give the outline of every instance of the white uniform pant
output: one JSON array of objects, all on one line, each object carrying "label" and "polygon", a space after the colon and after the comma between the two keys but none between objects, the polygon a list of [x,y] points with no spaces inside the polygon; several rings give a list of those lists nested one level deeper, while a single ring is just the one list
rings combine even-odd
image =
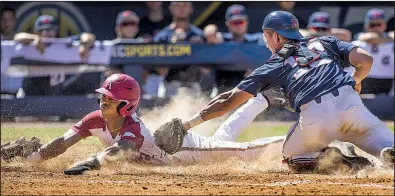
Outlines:
[{"label": "white uniform pant", "polygon": [[235,142],[215,140],[213,139],[201,136],[195,133],[190,132],[185,136],[183,146],[180,151],[172,155],[167,155],[167,158],[169,158],[174,162],[188,164],[186,163],[198,162],[206,160],[218,160],[222,159],[225,160],[231,158],[236,158],[236,157],[240,160],[253,160],[255,159],[266,150],[269,145],[274,143],[283,142],[285,138],[284,136],[278,136],[258,139],[250,142]]},{"label": "white uniform pant", "polygon": [[284,158],[290,158],[293,160],[300,158],[306,160],[307,157],[314,158],[319,155],[320,151],[333,141],[336,140],[351,142],[366,152],[375,156],[379,156],[382,149],[394,145],[394,133],[379,119],[370,112],[365,106],[357,93],[352,87],[347,85],[338,89],[339,95],[336,97],[331,93],[321,96],[321,103],[318,103],[314,100],[302,106],[299,120],[291,128],[287,133],[283,148],[283,154]]}]

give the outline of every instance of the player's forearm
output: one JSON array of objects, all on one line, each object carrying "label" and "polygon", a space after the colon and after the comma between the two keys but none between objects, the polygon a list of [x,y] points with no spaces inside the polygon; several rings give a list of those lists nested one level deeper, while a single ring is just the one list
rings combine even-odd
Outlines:
[{"label": "player's forearm", "polygon": [[184,124],[184,128],[187,130],[200,124],[211,119],[221,116],[226,113],[226,109],[227,110],[224,106],[226,106],[224,103],[229,97],[231,95],[231,91],[229,91],[219,95],[213,99],[201,110],[197,113],[191,118],[183,123]]},{"label": "player's forearm", "polygon": [[97,158],[100,164],[100,166],[104,166],[105,165],[109,162],[119,161],[124,159],[137,157],[138,153],[139,154],[135,147],[133,142],[126,140],[122,140],[117,143],[107,148],[97,156]]},{"label": "player's forearm", "polygon": [[55,138],[46,144],[41,147],[40,148],[37,152],[35,152],[27,158],[28,160],[29,161],[34,162],[38,162],[43,160],[47,160],[58,156],[62,154],[70,147],[82,139],[82,136],[81,136],[73,130],[70,129],[62,136]]},{"label": "player's forearm", "polygon": [[350,61],[350,62],[355,68],[355,70],[353,74],[353,77],[357,84],[361,83],[362,80],[367,77],[370,71],[371,67],[373,63],[373,59],[368,52],[360,48],[357,48],[352,50],[349,57]]},{"label": "player's forearm", "polygon": [[63,136],[62,136],[54,139],[40,148],[39,150],[39,154],[40,154],[42,160],[45,160],[53,158],[58,156],[64,153],[71,145],[66,142],[65,141]]},{"label": "player's forearm", "polygon": [[236,108],[240,105],[245,102],[249,99],[253,97],[252,95],[248,93],[237,88],[234,88],[234,89],[223,94],[222,94],[214,99],[198,113],[194,115],[191,119],[183,123],[185,129],[187,130],[204,122],[223,115],[228,112],[235,109]]}]

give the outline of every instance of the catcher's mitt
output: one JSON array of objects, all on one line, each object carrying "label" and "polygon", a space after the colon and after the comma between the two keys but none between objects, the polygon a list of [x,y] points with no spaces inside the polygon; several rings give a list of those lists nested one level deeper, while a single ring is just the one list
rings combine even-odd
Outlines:
[{"label": "catcher's mitt", "polygon": [[155,140],[156,145],[164,151],[169,154],[173,154],[179,151],[183,144],[183,140],[185,135],[187,134],[187,130],[183,127],[181,119],[176,118],[169,122],[163,125],[157,130],[156,130],[154,134]]},{"label": "catcher's mitt", "polygon": [[15,141],[4,143],[6,144],[1,145],[1,156],[2,160],[6,161],[10,161],[11,160],[17,156],[25,158],[29,156],[31,154],[39,149],[42,145],[41,143],[40,145],[40,141],[38,138],[34,137],[29,141],[28,141],[23,137],[21,137],[21,138]]}]

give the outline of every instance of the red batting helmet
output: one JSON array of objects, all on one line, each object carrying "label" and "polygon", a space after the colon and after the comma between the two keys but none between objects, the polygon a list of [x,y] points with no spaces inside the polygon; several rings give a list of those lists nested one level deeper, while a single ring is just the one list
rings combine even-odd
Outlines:
[{"label": "red batting helmet", "polygon": [[97,92],[105,95],[112,99],[120,101],[125,102],[118,111],[121,116],[125,117],[135,112],[138,107],[140,99],[140,87],[137,81],[133,77],[123,74],[113,74],[106,79],[103,84],[101,88],[94,90]]}]

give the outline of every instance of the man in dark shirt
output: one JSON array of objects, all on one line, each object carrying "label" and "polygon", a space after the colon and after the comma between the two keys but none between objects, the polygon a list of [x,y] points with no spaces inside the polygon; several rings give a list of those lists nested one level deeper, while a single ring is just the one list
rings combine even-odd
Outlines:
[{"label": "man in dark shirt", "polygon": [[[225,16],[226,22],[225,22],[228,29],[228,33],[222,33],[222,37],[224,42],[233,43],[258,43],[262,38],[260,33],[251,34],[247,33],[249,23],[248,18],[245,7],[241,5],[236,4],[227,8]],[[215,77],[216,83],[219,93],[229,90],[238,84],[247,75],[252,71],[248,69],[242,71],[238,70],[230,70],[225,68],[215,70]]]},{"label": "man in dark shirt", "polygon": [[152,41],[154,37],[159,31],[165,27],[170,23],[171,23],[171,18],[168,16],[164,14],[164,11],[162,5],[163,2],[146,2],[146,4],[148,11],[147,15],[141,18],[140,25],[140,36],[145,39],[149,41]]},{"label": "man in dark shirt", "polygon": [[[175,33],[184,32],[178,36],[181,41],[185,41],[193,43],[204,43],[204,38],[203,31],[197,27],[190,23],[190,17],[193,12],[193,6],[191,2],[171,2],[169,8],[170,12],[172,16],[172,23],[166,27],[156,34],[154,38],[154,42],[159,43],[174,43]],[[168,96],[176,95],[178,87],[187,85],[185,86],[200,88],[198,84],[200,73],[199,69],[194,66],[186,65],[186,68],[162,68],[161,76],[165,78],[166,94]]]}]

